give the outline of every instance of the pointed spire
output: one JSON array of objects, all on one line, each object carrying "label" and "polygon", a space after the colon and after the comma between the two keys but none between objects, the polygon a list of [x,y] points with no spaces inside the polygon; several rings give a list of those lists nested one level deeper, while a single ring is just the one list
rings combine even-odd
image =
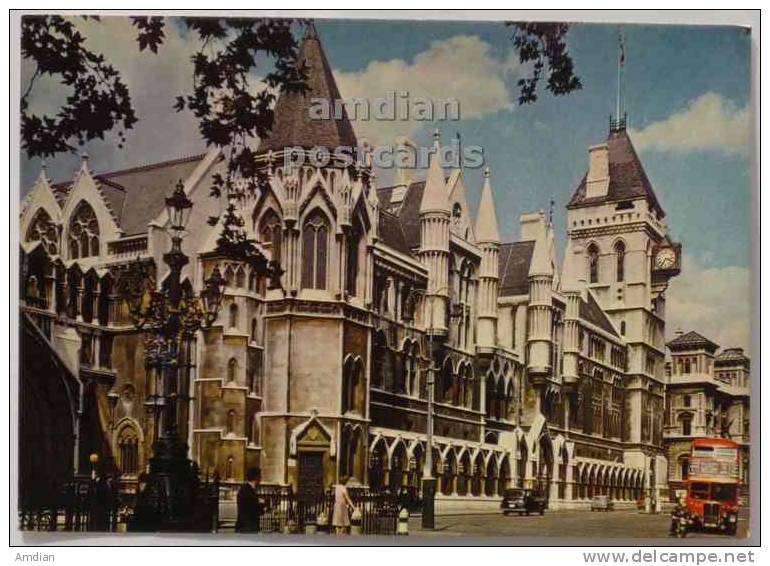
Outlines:
[{"label": "pointed spire", "polygon": [[554,276],[553,261],[554,240],[553,231],[551,228],[541,231],[540,235],[536,239],[529,271],[529,276]]},{"label": "pointed spire", "polygon": [[484,172],[484,182],[476,221],[475,232],[476,240],[480,243],[485,242],[496,243],[500,242],[496,211],[490,179],[490,170],[488,166]]},{"label": "pointed spire", "polygon": [[[335,104],[341,97],[322,45],[315,25],[311,22],[306,28],[304,36],[300,43],[297,57],[298,65],[305,65],[307,90],[303,92],[285,92],[280,95],[276,104],[271,134],[260,141],[258,153],[263,153],[269,150],[281,151],[285,148],[297,146],[306,148],[319,147],[334,149],[342,146],[355,148],[358,144],[344,104]],[[321,105],[320,100],[326,100],[325,104]]]},{"label": "pointed spire", "polygon": [[49,183],[49,179],[47,175],[47,165],[45,161],[41,161],[40,168],[40,172],[38,178],[38,182],[42,182],[47,184]]},{"label": "pointed spire", "polygon": [[444,171],[441,165],[440,144],[440,135],[438,130],[435,129],[433,149],[422,198],[420,206],[420,213],[431,212],[443,212],[450,213],[450,209],[447,194],[446,183]]}]

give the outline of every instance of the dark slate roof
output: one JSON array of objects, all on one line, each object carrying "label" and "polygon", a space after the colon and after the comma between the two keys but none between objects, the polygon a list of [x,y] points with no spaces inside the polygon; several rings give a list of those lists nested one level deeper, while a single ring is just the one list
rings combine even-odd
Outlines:
[{"label": "dark slate roof", "polygon": [[[147,224],[163,210],[165,205],[165,197],[169,196],[178,182],[187,179],[205,156],[202,154],[179,159],[112,172],[92,175],[112,212],[117,224],[124,230],[126,237],[147,232]],[[52,187],[58,199],[64,200],[72,187],[72,181],[57,184]]]},{"label": "dark slate roof", "polygon": [[380,239],[388,246],[402,253],[411,255],[411,250],[407,243],[401,224],[396,216],[384,210],[380,212],[378,229]]},{"label": "dark slate roof", "polygon": [[334,101],[341,98],[329,64],[314,26],[310,23],[308,30],[299,47],[298,62],[305,65],[307,89],[303,92],[285,92],[280,95],[276,104],[273,125],[270,135],[261,141],[257,152],[280,151],[289,146],[297,146],[308,148],[319,146],[333,149],[341,146],[357,147],[357,140],[343,104],[342,114],[337,120],[333,115],[328,119],[311,119],[308,111],[310,107],[311,99],[328,99],[330,110],[334,110]]},{"label": "dark slate roof", "polygon": [[584,206],[606,202],[612,202],[635,199],[642,197],[647,198],[650,204],[661,216],[665,214],[655,194],[641,162],[625,129],[618,131],[613,131],[607,139],[609,163],[610,182],[608,191],[606,196],[586,198],[586,172],[567,206],[572,207]]},{"label": "dark slate roof", "polygon": [[501,244],[499,252],[499,272],[500,276],[499,289],[499,296],[513,296],[527,294],[529,290],[529,270],[535,244],[535,240]]},{"label": "dark slate roof", "polygon": [[748,364],[750,360],[744,353],[743,348],[725,348],[720,354],[716,356],[716,365]]},{"label": "dark slate roof", "polygon": [[598,304],[592,293],[589,290],[587,301],[581,300],[579,307],[579,317],[584,320],[605,331],[617,337],[618,335],[613,325],[607,317],[602,309]]},{"label": "dark slate roof", "polygon": [[398,205],[391,205],[391,196],[395,187],[384,187],[376,189],[381,208],[385,211],[389,211],[399,224],[403,236],[406,249],[410,250],[420,245],[420,219],[419,210],[425,186],[425,181],[412,182],[407,189],[403,201]]},{"label": "dark slate roof", "polygon": [[693,330],[668,342],[667,345],[671,351],[678,351],[702,348],[704,348],[713,352],[718,348],[718,345]]}]

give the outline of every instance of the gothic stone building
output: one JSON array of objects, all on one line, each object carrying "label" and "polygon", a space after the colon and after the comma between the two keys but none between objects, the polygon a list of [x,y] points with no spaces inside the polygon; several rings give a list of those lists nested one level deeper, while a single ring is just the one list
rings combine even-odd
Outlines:
[{"label": "gothic stone building", "polygon": [[742,459],[740,469],[742,497],[747,497],[749,483],[750,361],[741,348],[726,348],[717,354],[718,345],[694,331],[686,333],[678,332],[676,338],[667,344],[671,355],[668,370],[669,374],[664,441],[668,450],[670,491],[673,497],[676,490],[684,489],[689,472],[689,461],[692,438],[725,438],[741,444]]},{"label": "gothic stone building", "polygon": [[308,68],[309,93],[282,95],[277,102],[273,133],[258,146],[258,165],[269,178],[269,190],[239,205],[250,233],[285,269],[281,289],[270,289],[245,265],[216,254],[217,227],[209,227],[205,219],[220,212],[222,204],[208,196],[208,178],[224,166],[217,152],[110,173],[95,173],[86,160],[72,181],[52,184],[43,172],[22,205],[23,311],[44,336],[55,356],[83,385],[79,411],[98,424],[79,434],[74,468],[83,473],[92,450],[114,463],[125,485],[133,486],[151,456],[154,422],[146,402],[155,385],[144,369],[142,335],[132,325],[117,290],[126,264],[140,259],[155,268],[158,285],[167,273],[161,256],[169,247],[163,201],[180,179],[195,204],[183,250],[191,259],[182,276],[195,289],[217,267],[227,278],[226,295],[217,321],[198,336],[185,361],[184,392],[191,399],[182,423],[192,456],[203,473],[216,473],[235,486],[250,466],[260,466],[264,481],[310,491],[327,487],[344,475],[370,487],[418,486],[426,451],[426,422],[431,364],[435,368],[433,472],[438,479],[439,507],[495,502],[505,487],[530,486],[544,490],[552,507],[584,505],[595,493],[631,503],[643,493],[660,494],[669,476],[663,440],[665,287],[678,270],[680,247],[669,240],[662,210],[622,123],[614,122],[606,142],[590,148],[588,170],[567,207],[568,243],[563,265],[556,260],[553,226],[542,212],[522,215],[518,241],[500,241],[492,177],[487,169],[476,219],[471,218],[463,169],[443,170],[434,155],[424,176],[414,169],[399,171],[395,186],[379,187],[370,168],[283,166],[286,148],[357,146],[355,133],[345,114],[324,122],[308,118],[310,97],[340,98],[318,36],[312,31],[302,40],[301,55]]}]

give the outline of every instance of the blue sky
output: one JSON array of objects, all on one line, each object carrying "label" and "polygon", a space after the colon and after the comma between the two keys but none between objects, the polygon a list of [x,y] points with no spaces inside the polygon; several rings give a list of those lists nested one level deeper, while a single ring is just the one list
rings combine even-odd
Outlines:
[{"label": "blue sky", "polygon": [[[500,23],[388,22],[317,21],[317,26],[343,96],[384,96],[387,89],[408,89],[411,93],[458,98],[463,119],[439,124],[403,124],[405,131],[420,144],[428,144],[433,127],[439,126],[446,141],[460,133],[464,144],[482,145],[486,163],[491,169],[502,235],[506,240],[518,237],[518,216],[524,212],[547,208],[551,197],[556,201],[556,227],[563,243],[564,206],[587,167],[587,147],[603,141],[617,98],[617,25],[573,25],[567,39],[584,89],[570,96],[555,98],[544,92],[535,105],[516,107],[516,81],[522,73],[512,49],[509,30]],[[701,308],[714,298],[703,297],[696,301],[669,301],[682,325],[707,325],[717,341],[748,342],[747,323],[738,319],[748,311],[748,270],[752,254],[750,225],[751,187],[749,137],[750,56],[748,35],[736,27],[628,26],[623,26],[626,56],[624,72],[625,107],[633,140],[664,209],[673,237],[683,243],[686,259],[681,292],[691,294],[709,277],[720,282],[719,290],[742,298],[718,314]],[[122,152],[107,141],[88,144],[92,167],[99,171],[177,157],[203,149],[192,119],[170,111],[171,97],[191,85],[187,57],[195,45],[180,28],[169,29],[166,50],[160,56],[136,55],[132,29],[122,20],[87,27],[85,34],[123,69],[141,118]],[[48,163],[49,175],[58,181],[71,175],[79,163],[76,156],[63,156]],[[56,100],[58,86],[42,83],[32,102],[42,108]],[[22,193],[37,176],[39,163],[22,160]],[[467,172],[470,197],[474,209],[481,186],[481,169]],[[727,332],[712,320],[731,315],[736,329]],[[355,129],[374,128],[370,123]]]}]

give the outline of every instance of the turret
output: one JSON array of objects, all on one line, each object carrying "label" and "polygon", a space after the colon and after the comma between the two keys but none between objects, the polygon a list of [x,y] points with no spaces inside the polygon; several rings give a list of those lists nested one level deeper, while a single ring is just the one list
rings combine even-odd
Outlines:
[{"label": "turret", "polygon": [[528,308],[529,329],[528,334],[528,373],[533,384],[537,384],[552,374],[551,349],[553,316],[552,297],[554,276],[553,259],[553,232],[550,226],[546,227],[544,214],[540,212],[538,217],[537,224],[529,227],[532,234],[536,236],[534,249],[528,276],[530,300]]},{"label": "turret", "polygon": [[481,262],[479,274],[478,315],[477,344],[482,349],[489,349],[494,347],[496,343],[498,314],[497,308],[499,281],[499,251],[500,243],[495,205],[490,180],[490,172],[488,167],[484,173],[484,181],[475,228],[476,241],[481,251]]},{"label": "turret", "polygon": [[447,329],[446,313],[449,294],[449,229],[451,213],[447,196],[446,181],[441,163],[439,134],[437,130],[434,135],[434,146],[420,206],[420,217],[421,235],[419,257],[430,273],[425,303],[426,307],[425,313],[426,327],[431,328],[434,332],[445,333]]}]

